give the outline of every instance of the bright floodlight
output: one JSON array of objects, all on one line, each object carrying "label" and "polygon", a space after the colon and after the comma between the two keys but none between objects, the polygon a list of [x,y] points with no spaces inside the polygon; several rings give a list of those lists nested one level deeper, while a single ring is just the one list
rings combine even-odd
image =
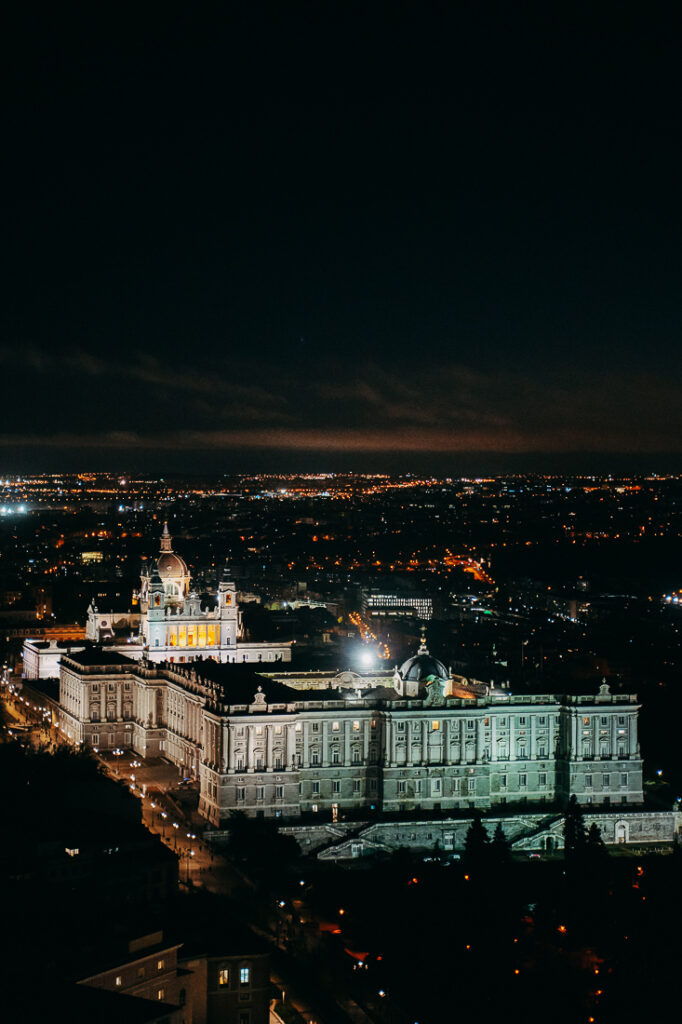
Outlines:
[{"label": "bright floodlight", "polygon": [[372,665],[374,661],[374,651],[366,649],[361,652],[360,657],[360,661],[362,665],[367,667]]}]

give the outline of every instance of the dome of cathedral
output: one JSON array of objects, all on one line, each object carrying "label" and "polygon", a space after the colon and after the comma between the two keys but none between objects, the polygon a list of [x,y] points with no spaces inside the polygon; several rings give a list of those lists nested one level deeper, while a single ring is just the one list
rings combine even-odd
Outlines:
[{"label": "dome of cathedral", "polygon": [[420,648],[420,653],[410,658],[404,662],[399,671],[403,680],[418,682],[434,676],[439,679],[450,680],[450,673],[442,662]]},{"label": "dome of cathedral", "polygon": [[162,580],[183,578],[188,576],[188,570],[185,562],[180,556],[172,552],[163,552],[158,556],[157,565],[157,569]]}]

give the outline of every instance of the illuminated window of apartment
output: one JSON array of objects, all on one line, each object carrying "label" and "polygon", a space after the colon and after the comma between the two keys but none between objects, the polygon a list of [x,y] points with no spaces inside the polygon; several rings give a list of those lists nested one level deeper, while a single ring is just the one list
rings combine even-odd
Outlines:
[{"label": "illuminated window of apartment", "polygon": [[336,732],[339,731],[340,727],[340,723],[338,721],[334,721],[332,724],[332,731]]},{"label": "illuminated window of apartment", "polygon": [[257,726],[256,729],[256,735],[258,736],[262,736],[263,734],[263,726]]},{"label": "illuminated window of apartment", "polygon": [[241,967],[240,970],[240,985],[248,985],[250,982],[250,967]]},{"label": "illuminated window of apartment", "polygon": [[281,735],[282,733],[282,725],[276,725],[275,728],[275,734],[277,735]]},{"label": "illuminated window of apartment", "polygon": [[164,970],[165,964],[165,960],[160,958],[157,962],[157,970],[161,971]]},{"label": "illuminated window of apartment", "polygon": [[122,976],[118,974],[115,978],[115,985],[118,987],[122,986]]},{"label": "illuminated window of apartment", "polygon": [[360,722],[356,720],[354,721],[353,722],[353,731],[359,731],[360,729]]},{"label": "illuminated window of apartment", "polygon": [[165,999],[165,989],[160,987],[157,991],[157,1000],[162,1001]]},{"label": "illuminated window of apartment", "polygon": [[221,986],[225,986],[229,984],[229,968],[223,968],[219,970],[218,979],[218,984]]},{"label": "illuminated window of apartment", "polygon": [[439,731],[440,729],[440,721],[438,720],[433,720],[431,724],[432,730],[433,731]]},{"label": "illuminated window of apartment", "polygon": [[583,723],[586,727],[587,726],[590,724],[590,719],[588,716],[584,716],[586,717],[583,717]]},{"label": "illuminated window of apartment", "polygon": [[296,722],[295,727],[295,731],[297,732],[301,732],[302,730],[302,723],[300,722]]},{"label": "illuminated window of apartment", "polygon": [[376,720],[371,720],[371,728],[376,730],[377,724]]}]

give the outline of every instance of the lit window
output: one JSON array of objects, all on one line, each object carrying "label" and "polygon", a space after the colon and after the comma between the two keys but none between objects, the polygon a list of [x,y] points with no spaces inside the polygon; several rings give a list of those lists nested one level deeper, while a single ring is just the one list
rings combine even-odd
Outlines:
[{"label": "lit window", "polygon": [[339,731],[340,727],[340,723],[338,721],[334,721],[332,724],[332,731],[336,732]]},{"label": "lit window", "polygon": [[359,731],[360,729],[360,722],[356,720],[354,721],[353,722],[353,731]]},{"label": "lit window", "polygon": [[122,984],[122,976],[118,975],[115,978],[115,985],[119,988]]},{"label": "lit window", "polygon": [[440,730],[440,721],[438,720],[433,720],[431,724],[432,730],[432,731],[436,731]]},{"label": "lit window", "polygon": [[218,981],[219,986],[225,986],[229,984],[229,968],[224,968],[219,970]]},{"label": "lit window", "polygon": [[583,723],[586,727],[587,726],[590,724],[590,718],[587,716],[586,715],[583,719]]},{"label": "lit window", "polygon": [[248,985],[250,982],[250,967],[241,967],[240,970],[240,984],[244,985]]},{"label": "lit window", "polygon": [[157,970],[161,971],[164,970],[165,964],[165,959],[161,959],[157,961]]},{"label": "lit window", "polygon": [[295,731],[297,732],[301,732],[302,730],[302,723],[300,722],[296,722],[295,725]]},{"label": "lit window", "polygon": [[157,992],[157,1000],[162,1001],[165,999],[165,989],[163,988],[159,988]]}]

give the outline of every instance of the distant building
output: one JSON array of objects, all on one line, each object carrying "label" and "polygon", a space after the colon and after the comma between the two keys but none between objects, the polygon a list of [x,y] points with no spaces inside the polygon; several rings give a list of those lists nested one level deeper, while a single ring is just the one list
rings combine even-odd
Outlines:
[{"label": "distant building", "polygon": [[398,617],[413,616],[428,622],[433,616],[433,602],[431,597],[408,591],[398,590],[392,591],[373,589],[362,591],[362,608],[364,614],[374,617]]},{"label": "distant building", "polygon": [[[106,643],[112,652],[137,660],[144,657],[151,661],[175,663],[207,658],[220,662],[275,663],[291,661],[291,645],[287,642],[252,642],[244,640],[235,584],[225,568],[214,597],[202,600],[199,594],[191,589],[191,575],[183,558],[174,552],[168,526],[164,524],[159,555],[152,563],[143,562],[137,610],[126,608],[100,610],[93,599],[88,609],[85,639],[94,643]],[[29,679],[57,677],[62,656],[68,651],[76,652],[85,648],[83,644],[44,640],[33,637],[23,644],[24,675]]]}]

